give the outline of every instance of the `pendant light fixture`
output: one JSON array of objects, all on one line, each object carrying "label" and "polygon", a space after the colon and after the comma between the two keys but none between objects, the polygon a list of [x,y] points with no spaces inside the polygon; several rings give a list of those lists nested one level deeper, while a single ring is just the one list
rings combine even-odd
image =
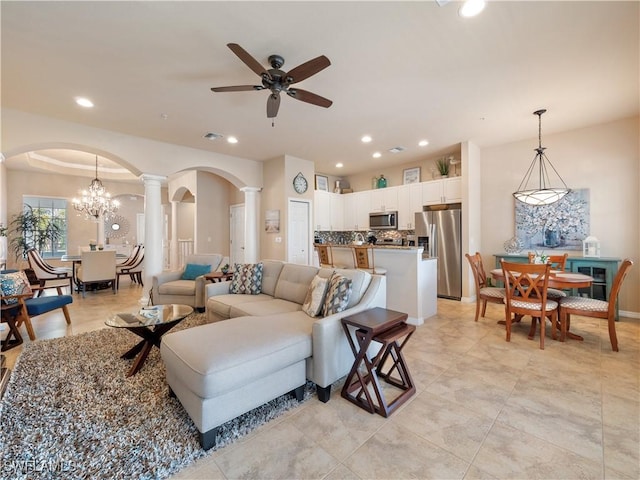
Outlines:
[{"label": "pendant light fixture", "polygon": [[[555,168],[544,153],[545,149],[541,144],[541,117],[546,111],[546,109],[541,109],[532,113],[538,116],[539,126],[539,146],[535,149],[536,154],[518,189],[513,195],[517,200],[529,205],[538,206],[553,204],[561,199],[571,191],[564,182]],[[554,187],[549,178],[549,167],[555,174],[562,185]],[[537,184],[531,180],[537,170],[538,180]]]},{"label": "pendant light fixture", "polygon": [[88,190],[82,190],[80,199],[74,198],[72,202],[75,210],[85,214],[86,219],[94,219],[97,223],[101,215],[105,221],[110,218],[117,210],[119,206],[119,201],[111,199],[111,195],[107,191],[98,177],[98,158],[96,155],[96,175],[90,185]]}]

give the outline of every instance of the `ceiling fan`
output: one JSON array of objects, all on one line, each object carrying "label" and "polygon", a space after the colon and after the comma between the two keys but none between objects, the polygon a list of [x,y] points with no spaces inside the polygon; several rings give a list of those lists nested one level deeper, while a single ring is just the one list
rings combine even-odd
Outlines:
[{"label": "ceiling fan", "polygon": [[308,91],[291,87],[292,84],[302,81],[326,68],[331,64],[329,59],[323,55],[319,56],[300,65],[287,72],[280,70],[285,62],[283,57],[275,54],[268,57],[272,69],[266,69],[244,49],[239,44],[231,43],[226,45],[253,71],[261,77],[263,85],[246,85],[219,87],[210,88],[214,92],[232,92],[268,89],[271,93],[267,99],[267,118],[276,118],[280,103],[280,93],[284,92],[291,97],[304,102],[327,108],[332,105],[332,101]]}]

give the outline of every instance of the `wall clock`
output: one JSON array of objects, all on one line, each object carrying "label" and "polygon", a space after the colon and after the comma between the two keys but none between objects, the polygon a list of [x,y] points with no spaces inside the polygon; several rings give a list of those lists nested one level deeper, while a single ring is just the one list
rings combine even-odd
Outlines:
[{"label": "wall clock", "polygon": [[306,192],[308,188],[308,183],[306,179],[300,171],[293,180],[293,185],[294,189],[297,193],[301,194]]}]

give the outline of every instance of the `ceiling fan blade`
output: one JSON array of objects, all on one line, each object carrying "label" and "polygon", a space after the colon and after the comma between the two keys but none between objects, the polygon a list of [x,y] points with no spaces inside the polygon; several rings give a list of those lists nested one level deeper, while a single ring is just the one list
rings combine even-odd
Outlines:
[{"label": "ceiling fan blade", "polygon": [[226,45],[249,67],[253,71],[260,76],[266,76],[269,78],[271,78],[267,70],[254,58],[245,50],[239,45],[234,43],[230,43]]},{"label": "ceiling fan blade", "polygon": [[330,100],[308,91],[300,89],[287,89],[287,94],[293,98],[308,103],[326,108],[330,107],[334,103]]},{"label": "ceiling fan blade", "polygon": [[268,98],[267,103],[267,118],[272,118],[276,117],[278,112],[281,98],[279,92],[277,93],[271,93]]},{"label": "ceiling fan blade", "polygon": [[317,73],[332,64],[326,56],[322,55],[306,62],[294,68],[287,73],[285,77],[287,83],[292,84],[303,80]]},{"label": "ceiling fan blade", "polygon": [[263,86],[245,85],[241,85],[239,86],[234,86],[216,87],[210,88],[214,92],[233,92],[242,91],[261,90],[265,88]]}]

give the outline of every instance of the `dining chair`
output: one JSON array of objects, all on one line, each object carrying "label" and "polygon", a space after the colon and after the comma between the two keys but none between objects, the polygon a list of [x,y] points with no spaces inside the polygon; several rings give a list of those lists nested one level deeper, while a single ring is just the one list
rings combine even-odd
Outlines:
[{"label": "dining chair", "polygon": [[370,245],[353,245],[351,246],[354,259],[354,267],[359,270],[364,270],[372,274],[385,275],[388,271],[384,268],[375,266],[374,253],[374,247]]},{"label": "dining chair", "polygon": [[[29,265],[37,278],[41,289],[56,287],[62,284],[69,284],[69,292],[72,293],[72,269],[68,267],[55,267],[46,262],[36,248],[29,248],[26,253]],[[46,284],[52,284],[49,286]]]},{"label": "dining chair", "polygon": [[615,324],[616,302],[621,286],[633,263],[630,259],[625,259],[622,263],[614,279],[608,301],[599,300],[585,297],[570,296],[560,299],[560,319],[561,341],[565,340],[567,332],[570,326],[570,318],[572,314],[603,319],[607,319],[608,323],[609,336],[611,345],[613,351],[619,351]]},{"label": "dining chair", "polygon": [[134,245],[128,257],[125,259],[116,260],[116,266],[127,266],[132,264],[136,261],[139,251],[142,246],[143,245]]},{"label": "dining chair", "polygon": [[486,272],[483,266],[481,253],[477,252],[473,255],[465,254],[470,264],[471,270],[474,276],[476,291],[476,304],[475,321],[477,322],[480,315],[484,318],[485,316],[487,302],[498,304],[504,304],[505,296],[505,289],[503,288],[488,286]]},{"label": "dining chair", "polygon": [[144,247],[140,245],[136,246],[135,253],[136,256],[130,261],[125,264],[117,265],[116,268],[116,289],[119,289],[119,278],[123,275],[129,275],[132,281],[144,286],[142,275],[144,256]]},{"label": "dining chair", "polygon": [[[556,270],[565,271],[566,263],[568,257],[568,253],[561,255],[548,255],[545,262],[551,264],[551,269]],[[567,296],[567,293],[562,290],[553,288],[548,288],[548,293],[547,291],[548,298],[558,301],[559,299]],[[529,263],[534,263],[536,255],[535,252],[528,252],[528,257]]]},{"label": "dining chair", "polygon": [[71,320],[67,305],[73,303],[73,297],[62,293],[61,286],[56,287],[58,295],[33,296],[45,287],[32,287],[23,271],[8,273],[0,273],[0,289],[2,293],[2,301],[0,301],[1,320],[9,325],[9,333],[2,342],[2,352],[23,343],[19,328],[24,322],[30,339],[35,340],[36,336],[30,319],[57,309],[62,309],[67,324],[71,324]]},{"label": "dining chair", "polygon": [[81,264],[77,267],[76,277],[78,285],[82,292],[83,299],[86,293],[86,286],[90,284],[103,283],[111,282],[113,293],[115,294],[117,290],[116,279],[116,250],[104,250],[102,251],[83,251],[81,257]]},{"label": "dining chair", "polygon": [[320,267],[327,267],[334,268],[333,260],[333,256],[331,246],[327,244],[314,244],[314,248],[315,248],[318,254],[319,262]]},{"label": "dining chair", "polygon": [[506,340],[510,342],[512,315],[530,315],[532,319],[531,327],[528,338],[533,339],[535,335],[538,319],[540,324],[540,349],[544,349],[546,317],[550,318],[552,326],[552,338],[556,339],[556,334],[558,315],[558,302],[547,298],[548,281],[551,268],[551,264],[530,264],[501,261],[502,268],[505,281],[505,304]]}]

